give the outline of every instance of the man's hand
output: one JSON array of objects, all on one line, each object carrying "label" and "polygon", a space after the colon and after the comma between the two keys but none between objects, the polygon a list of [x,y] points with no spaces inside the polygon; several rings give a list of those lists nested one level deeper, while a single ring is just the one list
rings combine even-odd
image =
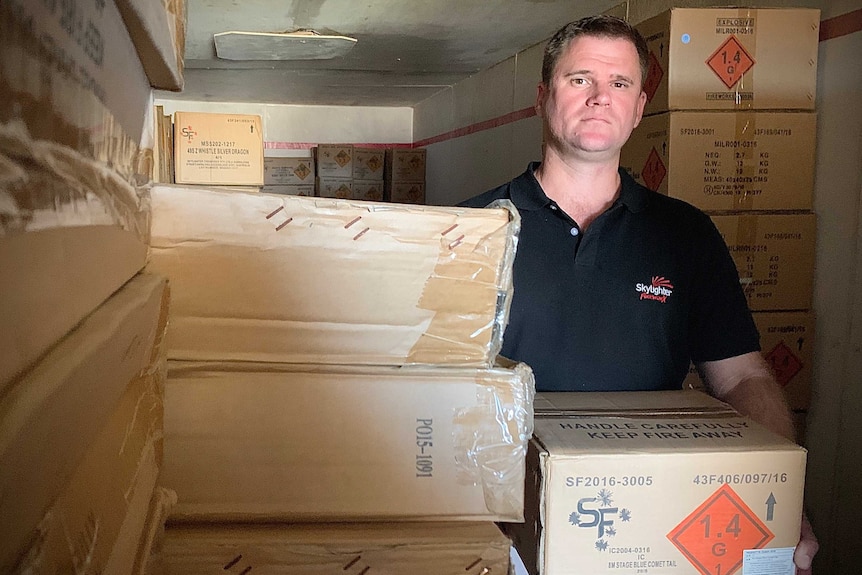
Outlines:
[{"label": "man's hand", "polygon": [[807,516],[803,514],[801,529],[800,540],[794,553],[794,562],[797,567],[797,575],[812,575],[812,571],[811,567],[812,561],[819,548],[819,544],[817,540]]}]

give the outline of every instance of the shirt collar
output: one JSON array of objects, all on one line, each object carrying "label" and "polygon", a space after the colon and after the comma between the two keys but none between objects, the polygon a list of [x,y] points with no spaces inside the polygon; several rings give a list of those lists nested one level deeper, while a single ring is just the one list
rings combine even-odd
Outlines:
[{"label": "shirt collar", "polygon": [[[539,210],[551,204],[551,200],[545,194],[535,176],[535,171],[539,166],[541,162],[530,162],[526,171],[513,180],[510,197],[518,210],[530,211]],[[623,168],[619,168],[621,183],[621,190],[619,196],[614,205],[622,204],[634,213],[644,210],[648,205],[650,191],[635,181]]]}]

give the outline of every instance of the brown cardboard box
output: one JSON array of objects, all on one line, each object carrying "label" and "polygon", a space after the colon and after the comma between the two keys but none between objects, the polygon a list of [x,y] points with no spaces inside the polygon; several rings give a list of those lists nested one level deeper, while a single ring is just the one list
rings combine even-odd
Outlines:
[{"label": "brown cardboard box", "polygon": [[423,573],[476,575],[485,573],[506,575],[509,568],[509,541],[492,522],[321,524],[270,524],[168,525],[156,560],[162,568],[155,572],[159,575],[189,575],[244,571],[293,575],[369,574],[412,575]]},{"label": "brown cardboard box", "polygon": [[[659,574],[696,573],[713,575],[744,572],[793,573],[792,555],[799,536],[807,451],[737,414],[719,412],[710,401],[702,414],[690,405],[689,392],[669,392],[664,409],[657,413],[644,410],[640,400],[655,392],[603,394],[611,397],[606,408],[563,415],[544,414],[536,417],[534,435],[528,449],[524,523],[504,525],[531,574],[561,575],[580,573],[600,574],[645,572]],[[684,399],[674,414],[674,393]]]},{"label": "brown cardboard box", "polygon": [[152,91],[135,47],[114,2],[78,2],[65,8],[73,8],[74,32],[68,33],[70,12],[54,2],[14,1],[0,4],[0,111],[0,126],[15,123],[27,129],[25,139],[35,142],[47,141],[91,159],[115,172],[127,181],[148,180],[152,171],[153,120]]},{"label": "brown cardboard box", "polygon": [[176,359],[261,361],[304,363],[375,364],[451,364],[490,366],[497,355],[508,314],[512,256],[519,222],[509,210],[405,206],[302,197],[218,192],[202,188],[158,185],[150,189],[153,223],[148,270],[168,276],[172,285],[172,315],[169,330],[169,357]]},{"label": "brown cardboard box", "polygon": [[816,142],[816,117],[812,112],[696,112],[680,111],[644,118],[622,150],[621,165],[641,183],[651,189],[686,201],[704,210],[797,210],[812,209]]},{"label": "brown cardboard box", "polygon": [[674,8],[635,26],[645,38],[650,49],[650,67],[644,87],[648,97],[645,114],[649,115],[669,110],[718,109],[732,110],[761,109],[798,109],[813,110],[815,106],[820,10],[804,8]]},{"label": "brown cardboard box", "polygon": [[410,519],[520,521],[523,513],[524,456],[532,425],[533,376],[526,365],[480,369],[441,367],[370,367],[207,362],[203,363],[169,362],[165,407],[165,455],[162,485],[177,492],[178,502],[172,516],[181,520],[224,521],[297,521],[406,520]]},{"label": "brown cardboard box", "polygon": [[[762,353],[773,372],[777,381],[783,388],[790,407],[794,410],[804,410],[809,407],[813,372],[813,361],[815,318],[812,311],[781,312],[753,312],[753,317],[760,334],[760,341]],[[682,386],[694,389],[703,389],[703,384],[692,366]]]},{"label": "brown cardboard box", "polygon": [[165,366],[162,349],[151,370],[133,379],[129,384],[114,412],[91,444],[69,483],[39,524],[36,538],[14,572],[49,575],[85,571],[95,573],[131,573],[162,461],[163,409]]},{"label": "brown cardboard box", "polygon": [[354,148],[354,157],[352,178],[355,180],[374,181],[382,181],[384,177],[385,150],[372,148],[360,148]]},{"label": "brown cardboard box", "polygon": [[388,189],[386,193],[387,200],[393,203],[422,205],[425,205],[425,184],[421,182],[402,182],[392,183],[386,182]]},{"label": "brown cardboard box", "polygon": [[392,183],[413,182],[424,183],[426,170],[426,148],[407,148],[403,149],[395,148],[390,148],[386,150],[385,159],[385,180]]},{"label": "brown cardboard box", "polygon": [[303,184],[273,185],[267,185],[260,189],[262,193],[282,195],[290,195],[310,197],[316,196],[315,183],[311,183]]},{"label": "brown cardboard box", "polygon": [[140,273],[89,316],[60,342],[0,398],[0,514],[5,520],[0,523],[0,572],[6,572],[38,534],[37,525],[46,521],[46,512],[69,485],[86,454],[132,382],[161,368],[162,339],[167,321],[167,286],[165,278]]},{"label": "brown cardboard box", "polygon": [[813,295],[813,285],[815,250],[816,219],[814,213],[752,213],[748,214],[712,214],[711,218],[727,244],[736,265],[751,310],[757,311],[778,310],[806,310],[810,308]]},{"label": "brown cardboard box", "polygon": [[264,185],[267,186],[277,185],[281,186],[288,185],[302,185],[313,184],[315,171],[314,159],[309,157],[266,157],[264,160]]},{"label": "brown cardboard box", "polygon": [[353,200],[384,202],[384,184],[382,180],[376,181],[353,180]]},{"label": "brown cardboard box", "polygon": [[314,157],[317,170],[316,175],[321,178],[335,178],[350,179],[353,177],[354,155],[354,147],[350,144],[321,144],[313,148]]},{"label": "brown cardboard box", "polygon": [[238,185],[262,186],[264,182],[263,167],[263,141],[261,117],[256,115],[220,114],[177,111],[174,115],[174,149],[175,182],[191,184]]},{"label": "brown cardboard box", "polygon": [[353,198],[353,180],[349,178],[317,178],[316,187],[316,195],[320,197],[329,198],[333,198],[349,200]]},{"label": "brown cardboard box", "polygon": [[146,264],[149,220],[148,210],[132,186],[115,173],[69,148],[47,141],[33,141],[24,133],[0,125],[0,162],[4,163],[5,175],[1,194],[5,215],[0,222],[0,314],[4,324],[0,332],[0,394],[65,335],[141,269]]},{"label": "brown cardboard box", "polygon": [[137,49],[147,75],[152,86],[159,89],[181,91],[184,85],[183,79],[186,29],[186,0],[162,0],[158,2],[143,0],[118,0],[116,4],[122,15],[132,39]]}]

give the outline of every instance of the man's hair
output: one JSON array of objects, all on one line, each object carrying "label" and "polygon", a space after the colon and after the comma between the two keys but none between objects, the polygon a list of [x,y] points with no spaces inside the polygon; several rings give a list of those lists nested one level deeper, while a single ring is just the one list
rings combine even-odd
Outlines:
[{"label": "man's hair", "polygon": [[629,40],[635,47],[639,56],[641,75],[641,85],[645,81],[649,65],[649,52],[646,42],[643,37],[636,29],[623,19],[607,15],[597,15],[583,18],[566,25],[556,32],[545,47],[542,69],[542,81],[545,85],[549,85],[555,71],[556,64],[564,51],[574,39],[584,36]]}]

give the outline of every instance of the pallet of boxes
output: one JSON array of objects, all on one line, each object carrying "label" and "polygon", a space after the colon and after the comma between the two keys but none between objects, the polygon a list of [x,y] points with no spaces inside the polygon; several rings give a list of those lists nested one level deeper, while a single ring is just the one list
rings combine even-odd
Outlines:
[{"label": "pallet of boxes", "polygon": [[153,186],[150,192],[152,227],[148,272],[170,278],[172,298],[167,344],[162,521],[153,524],[150,573],[245,573],[277,569],[281,573],[506,573],[511,543],[493,522],[522,520],[526,445],[532,431],[533,378],[529,367],[497,359],[511,295],[511,269],[519,223],[515,208],[480,209],[421,207],[347,199],[232,192],[198,186]]},{"label": "pallet of boxes", "polygon": [[[728,245],[760,334],[762,351],[797,416],[800,442],[810,397],[814,343],[813,282],[816,227],[813,200],[816,141],[816,78],[818,49],[819,9],[727,9],[674,9],[637,25],[649,44],[652,59],[645,87],[648,99],[644,118],[622,153],[622,165],[648,188],[685,200],[708,213]],[[687,382],[696,388],[702,384],[693,369]]]},{"label": "pallet of boxes", "polygon": [[355,146],[351,144],[320,144],[312,149],[317,171],[316,185],[318,197],[374,201],[379,202],[384,201],[384,167],[385,149]]},{"label": "pallet of boxes", "polygon": [[[143,573],[146,554],[141,548],[162,462],[162,409],[166,362],[164,342],[170,293],[165,277],[143,272],[148,252],[149,213],[140,185],[149,180],[152,167],[152,87],[177,90],[182,87],[182,3],[140,13],[136,2],[77,3],[68,10],[50,2],[0,4],[0,94],[0,155],[3,216],[0,220],[0,317],[0,512],[0,573]],[[86,27],[86,44],[65,25],[70,16]]]},{"label": "pallet of boxes", "polygon": [[[770,431],[702,392],[691,389],[667,392],[537,394],[534,404],[534,435],[528,446],[524,522],[504,525],[530,575],[604,574],[623,573],[726,575],[742,573],[795,573],[793,553],[800,531],[807,453],[803,447]],[[818,10],[750,9],[672,9],[637,26],[650,44],[651,67],[645,82],[647,113],[622,152],[621,163],[637,180],[658,192],[681,198],[707,211],[727,241],[762,335],[763,351],[796,408],[806,404],[811,356],[810,311],[814,231],[812,208],[814,149],[814,104],[819,15]]]}]

